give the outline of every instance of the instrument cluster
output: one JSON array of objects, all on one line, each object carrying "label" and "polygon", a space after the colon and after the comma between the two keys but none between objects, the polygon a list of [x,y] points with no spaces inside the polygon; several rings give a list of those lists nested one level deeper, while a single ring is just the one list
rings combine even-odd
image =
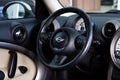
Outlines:
[{"label": "instrument cluster", "polygon": [[35,17],[35,11],[34,13],[35,5],[34,1],[30,0],[30,1],[19,0],[21,1],[12,1],[8,2],[10,1],[7,2],[7,1],[2,4],[2,6],[0,3],[0,20],[10,19],[14,19],[27,18]]}]

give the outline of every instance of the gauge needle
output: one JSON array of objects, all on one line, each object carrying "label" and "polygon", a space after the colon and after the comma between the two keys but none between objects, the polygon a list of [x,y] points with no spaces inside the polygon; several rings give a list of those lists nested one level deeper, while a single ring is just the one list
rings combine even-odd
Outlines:
[{"label": "gauge needle", "polygon": [[9,51],[10,56],[9,65],[8,76],[9,78],[13,78],[15,74],[17,65],[17,53],[14,51]]}]

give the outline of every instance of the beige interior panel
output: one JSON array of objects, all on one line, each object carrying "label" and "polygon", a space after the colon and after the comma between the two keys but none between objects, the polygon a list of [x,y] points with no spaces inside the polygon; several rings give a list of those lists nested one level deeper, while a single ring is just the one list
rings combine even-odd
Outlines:
[{"label": "beige interior panel", "polygon": [[[5,74],[5,80],[34,80],[34,78],[36,75],[36,66],[32,60],[33,59],[31,59],[25,55],[19,52],[15,52],[17,53],[17,67],[16,72],[14,78],[10,78],[12,79],[8,78],[8,65],[10,56],[8,52],[10,51],[6,49],[0,49],[0,61],[1,59],[0,64],[0,70],[4,72]],[[26,69],[28,69],[26,73],[22,74],[18,68],[20,66],[24,66],[28,68]]]}]

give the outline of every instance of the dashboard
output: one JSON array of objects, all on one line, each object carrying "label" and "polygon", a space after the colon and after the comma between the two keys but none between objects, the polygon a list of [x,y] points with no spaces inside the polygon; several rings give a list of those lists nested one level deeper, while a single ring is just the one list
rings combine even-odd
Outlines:
[{"label": "dashboard", "polygon": [[[100,41],[101,39],[105,40],[109,40],[113,37],[115,33],[118,29],[120,26],[119,27],[120,23],[119,19],[120,21],[119,14],[114,14],[104,13],[98,14],[100,13],[94,14],[95,13],[91,14],[93,13],[88,13],[88,14],[92,19],[92,20],[95,24],[94,31],[101,37]],[[57,20],[57,24],[59,24],[59,26],[62,26],[65,22],[66,26],[70,26],[70,27],[74,28],[79,31],[84,31],[82,32],[86,31],[85,24],[83,18],[80,18],[82,17],[75,15],[70,16],[69,18],[65,17],[62,17],[65,19],[61,22],[63,23],[59,22],[61,18],[58,18]],[[54,25],[55,27],[55,24]]]},{"label": "dashboard", "polygon": [[[104,70],[104,73],[102,74],[103,75],[99,74],[101,78],[100,78],[101,80],[103,79],[107,80],[107,78],[106,76],[112,76],[112,79],[108,79],[109,80],[114,80],[116,78],[115,75],[117,75],[117,72],[120,72],[115,70],[120,68],[120,38],[119,34],[120,34],[119,30],[120,31],[119,27],[120,29],[120,18],[119,14],[103,13],[102,14],[96,13],[97,14],[92,13],[88,13],[89,17],[93,18],[91,19],[94,23],[94,32],[92,44],[91,49],[90,48],[89,53],[94,53],[94,59],[90,61],[92,63],[90,64],[93,69],[95,65],[100,66],[97,69],[99,68],[99,73],[102,73],[100,72]],[[75,15],[71,15],[73,16],[65,17],[61,16],[56,19],[57,25],[59,24],[60,27],[65,26],[63,25],[73,28],[79,32],[85,35],[86,29],[85,24],[83,18],[79,17],[81,16]],[[78,70],[80,69],[81,72],[81,67],[79,68],[80,64],[79,66],[79,64],[77,66]],[[113,61],[114,65],[110,64],[109,62]],[[88,67],[84,66],[84,69],[88,70]],[[94,75],[98,74],[98,73],[94,73],[95,70],[93,70]],[[52,23],[54,24],[54,27],[56,27],[56,23]],[[108,70],[112,71],[111,72],[110,71],[108,75]],[[110,70],[111,68],[112,66],[112,70]],[[64,19],[64,20],[61,19],[65,18]],[[111,47],[111,48],[109,47],[110,45]],[[111,60],[110,58],[111,55]],[[116,67],[117,65],[117,69]],[[84,77],[86,77],[85,75]],[[63,22],[60,22],[61,21]],[[97,57],[98,56],[100,57]],[[114,79],[113,77],[114,76]]]},{"label": "dashboard", "polygon": [[[115,76],[118,71],[119,73],[120,65],[120,35],[119,37],[120,31],[120,16],[119,14],[109,13],[87,13],[87,15],[92,19],[90,20],[94,23],[93,27],[94,29],[93,40],[90,49],[88,52],[91,56],[84,60],[85,63],[81,65],[81,64],[78,63],[75,67],[75,69],[77,69],[78,74],[76,75],[80,74],[83,77],[88,79],[84,79],[82,80],[87,80],[90,78],[85,76],[87,71],[91,71],[90,73],[87,73],[88,76],[92,74],[91,73],[95,76],[92,77],[98,78],[95,80],[104,80],[102,79],[108,80],[112,80],[107,78],[108,76],[112,77],[113,80],[115,79],[114,74]],[[13,48],[9,48],[12,46],[10,44],[9,47],[6,43],[4,47],[4,45],[3,42],[1,47],[8,48],[15,50],[23,52],[24,48],[28,50],[29,51],[24,50],[27,52],[32,51],[33,53],[29,52],[32,54],[36,55],[33,57],[37,57],[36,54],[37,54],[36,47],[36,42],[38,34],[40,27],[45,21],[49,14],[46,7],[42,3],[38,5],[34,0],[19,0],[15,1],[7,0],[3,0],[1,1],[0,2],[0,41],[12,44]],[[68,17],[62,16],[57,17],[50,26],[51,29],[48,29],[48,31],[60,30],[59,29],[59,28],[63,27],[69,27],[76,30],[79,33],[85,36],[87,35],[86,33],[87,29],[85,24],[85,20],[82,17],[75,14]],[[48,54],[50,53],[49,47],[45,47],[44,49],[47,53],[47,57],[52,57]],[[36,11],[35,8],[36,6],[39,6]],[[57,38],[58,43],[60,39],[61,38]],[[65,39],[61,39],[61,43],[63,40]],[[108,70],[112,72],[108,73]],[[86,71],[82,71],[81,69],[85,70]],[[29,54],[30,53],[26,54],[29,56]],[[17,47],[14,46],[18,45],[17,46]],[[8,47],[5,46],[7,45]],[[112,63],[109,62],[114,62]],[[112,66],[112,71],[111,69]],[[90,66],[90,70],[89,69]]]}]

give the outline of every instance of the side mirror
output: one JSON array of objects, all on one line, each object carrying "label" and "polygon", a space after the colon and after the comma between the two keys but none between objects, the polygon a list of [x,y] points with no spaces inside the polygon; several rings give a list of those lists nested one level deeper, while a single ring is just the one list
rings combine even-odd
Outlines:
[{"label": "side mirror", "polygon": [[23,18],[34,17],[35,16],[30,5],[24,2],[18,1],[14,1],[12,2],[11,2],[6,5],[5,6],[3,9],[3,14],[6,18],[11,19],[16,19]]}]

